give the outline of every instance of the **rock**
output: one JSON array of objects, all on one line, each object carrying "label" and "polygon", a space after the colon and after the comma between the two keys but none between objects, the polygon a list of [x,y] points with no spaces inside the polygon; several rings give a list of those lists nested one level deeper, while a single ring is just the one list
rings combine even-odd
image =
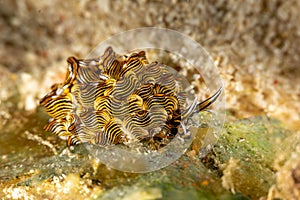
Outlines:
[{"label": "rock", "polygon": [[[254,199],[267,196],[268,191],[276,182],[276,169],[280,175],[281,168],[275,169],[273,164],[278,152],[278,145],[275,141],[291,134],[278,121],[264,117],[259,117],[226,123],[221,136],[213,150],[203,158],[199,157],[192,146],[179,160],[167,167],[157,171],[141,174],[125,173],[108,168],[91,157],[83,145],[68,149],[56,136],[51,136],[41,130],[42,125],[45,121],[45,113],[38,109],[36,113],[23,118],[21,125],[16,128],[11,125],[4,134],[11,133],[9,138],[0,137],[1,144],[6,143],[7,149],[1,152],[0,185],[0,195],[10,199],[17,198],[42,198],[59,199],[86,198],[109,199],[128,199],[132,198],[145,199],[181,199],[185,198],[192,199]],[[294,173],[294,186],[298,184],[298,170],[293,167]],[[294,141],[288,140],[284,145],[288,146]],[[287,161],[285,168],[292,161]],[[8,125],[14,123],[13,119]]]}]

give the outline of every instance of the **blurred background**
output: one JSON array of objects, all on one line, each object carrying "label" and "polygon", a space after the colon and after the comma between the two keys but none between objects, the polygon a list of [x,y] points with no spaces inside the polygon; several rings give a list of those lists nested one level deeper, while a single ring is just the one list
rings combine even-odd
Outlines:
[{"label": "blurred background", "polygon": [[153,26],[173,29],[185,34],[197,41],[209,51],[219,69],[225,84],[227,108],[232,118],[241,118],[263,114],[276,117],[293,129],[299,128],[300,112],[300,23],[300,2],[296,0],[285,1],[281,0],[250,0],[238,2],[233,0],[181,1],[177,0],[167,1],[118,1],[100,0],[68,1],[0,0],[0,89],[0,119],[4,120],[9,117],[11,111],[17,108],[29,112],[34,111],[40,98],[49,91],[49,87],[55,82],[60,82],[64,79],[66,67],[66,60],[69,56],[84,57],[102,41],[116,33],[136,28]]}]

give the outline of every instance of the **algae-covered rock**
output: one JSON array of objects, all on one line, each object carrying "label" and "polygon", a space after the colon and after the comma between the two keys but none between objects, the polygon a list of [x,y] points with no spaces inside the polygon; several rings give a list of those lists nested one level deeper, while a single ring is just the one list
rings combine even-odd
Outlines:
[{"label": "algae-covered rock", "polygon": [[[54,199],[80,199],[84,198],[97,199],[208,199],[256,199],[262,197],[267,197],[269,189],[273,187],[281,191],[282,187],[280,175],[285,170],[274,167],[274,162],[280,150],[276,141],[281,140],[291,133],[285,129],[278,121],[263,117],[259,117],[226,123],[222,134],[215,147],[206,157],[200,158],[195,152],[194,145],[178,160],[169,166],[160,170],[143,174],[135,174],[122,172],[110,169],[95,160],[83,146],[76,146],[72,149],[66,148],[64,142],[42,131],[42,125],[46,120],[43,113],[38,109],[36,113],[28,116],[24,116],[20,126],[16,129],[12,126],[8,126],[7,132],[1,135],[0,140],[1,144],[6,143],[7,151],[1,151],[0,186],[0,196],[10,199],[26,198],[37,199],[43,198]],[[298,184],[298,172],[290,163],[294,163],[290,158],[282,166],[292,168],[294,185]],[[284,146],[292,145],[293,140],[285,140]]]},{"label": "algae-covered rock", "polygon": [[280,123],[281,122],[265,117],[253,117],[255,118],[246,119],[225,124],[224,132],[212,152],[208,157],[212,166],[216,167],[220,172],[223,178],[221,178],[223,187],[234,192],[240,192],[248,196],[252,199],[256,199],[267,195],[269,189],[275,181],[275,171],[273,164],[277,156],[276,151],[277,153],[279,147],[275,141],[287,136],[291,133],[284,129]]},{"label": "algae-covered rock", "polygon": [[288,199],[295,200],[300,199],[300,133],[299,131],[294,134],[291,134],[282,140],[276,142],[280,147],[276,155],[274,166],[276,170],[276,183],[270,188],[268,196],[268,200],[271,199]]}]

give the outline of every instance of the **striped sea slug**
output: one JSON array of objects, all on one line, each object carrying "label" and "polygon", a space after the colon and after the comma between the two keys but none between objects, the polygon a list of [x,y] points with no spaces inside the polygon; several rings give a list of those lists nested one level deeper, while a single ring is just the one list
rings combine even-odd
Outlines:
[{"label": "striped sea slug", "polygon": [[188,104],[187,97],[179,78],[169,71],[166,66],[157,62],[149,63],[147,59],[144,51],[137,52],[126,55],[117,55],[112,48],[108,47],[102,56],[94,59],[77,59],[73,57],[68,58],[68,69],[64,83],[54,84],[51,88],[51,92],[41,99],[40,103],[45,109],[51,118],[44,129],[57,135],[66,137],[68,146],[84,143],[89,143],[101,146],[116,144],[127,144],[131,142],[156,142],[162,145],[171,140],[178,134],[181,134],[179,130],[182,123],[192,114],[200,111],[206,108],[217,99],[223,89],[221,88],[209,98],[201,102],[196,100]]}]

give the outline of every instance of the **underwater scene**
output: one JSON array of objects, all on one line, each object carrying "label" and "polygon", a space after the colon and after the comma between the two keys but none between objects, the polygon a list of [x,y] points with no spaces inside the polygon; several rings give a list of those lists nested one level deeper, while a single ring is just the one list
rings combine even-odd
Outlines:
[{"label": "underwater scene", "polygon": [[206,199],[236,200],[241,199],[280,200],[296,200],[300,198],[300,5],[298,0],[250,1],[237,2],[232,0],[198,1],[173,0],[169,1],[111,1],[105,0],[67,1],[1,0],[0,8],[0,199],[101,199],[105,200]]}]

